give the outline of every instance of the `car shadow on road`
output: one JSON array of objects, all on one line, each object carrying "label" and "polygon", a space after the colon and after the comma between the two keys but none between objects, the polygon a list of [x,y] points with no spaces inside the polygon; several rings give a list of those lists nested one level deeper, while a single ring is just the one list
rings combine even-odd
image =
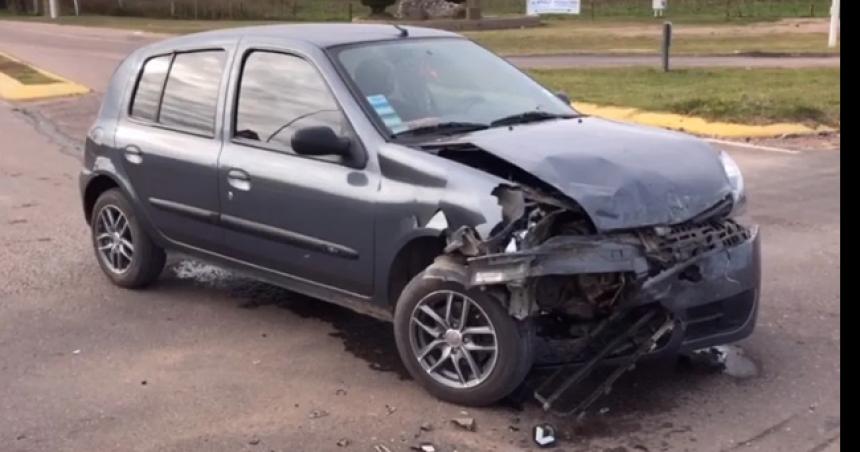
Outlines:
[{"label": "car shadow on road", "polygon": [[368,363],[369,368],[376,371],[394,373],[402,380],[412,379],[401,362],[395,344],[393,331],[390,324],[286,289],[241,276],[218,267],[189,260],[180,260],[170,264],[158,282],[161,290],[192,285],[205,290],[215,290],[237,301],[239,308],[252,310],[267,307],[274,307],[286,310],[302,318],[312,318],[330,324],[334,330],[328,334],[341,340],[346,351]]},{"label": "car shadow on road", "polygon": [[249,283],[232,288],[231,295],[243,300],[238,306],[244,309],[255,309],[265,306],[273,306],[287,310],[303,318],[312,318],[329,324],[335,329],[329,335],[342,340],[345,350],[360,359],[366,361],[372,370],[384,372],[393,372],[402,380],[412,379],[401,362],[396,347],[392,328],[389,323],[356,313],[345,308],[309,297],[275,286],[250,280]]}]

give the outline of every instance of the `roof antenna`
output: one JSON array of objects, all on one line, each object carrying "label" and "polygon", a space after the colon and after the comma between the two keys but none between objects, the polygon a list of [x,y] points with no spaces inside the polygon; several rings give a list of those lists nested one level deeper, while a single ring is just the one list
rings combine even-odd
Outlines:
[{"label": "roof antenna", "polygon": [[400,35],[398,35],[402,38],[408,37],[410,35],[409,34],[408,30],[397,24],[392,24],[398,31],[399,29]]}]

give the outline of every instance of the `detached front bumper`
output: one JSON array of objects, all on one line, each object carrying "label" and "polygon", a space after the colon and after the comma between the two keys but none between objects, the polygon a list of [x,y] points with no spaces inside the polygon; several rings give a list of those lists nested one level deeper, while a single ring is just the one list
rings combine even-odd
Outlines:
[{"label": "detached front bumper", "polygon": [[751,335],[756,322],[761,282],[760,236],[758,226],[742,227],[732,221],[718,227],[703,227],[680,228],[672,233],[670,241],[651,246],[651,253],[670,251],[684,257],[655,275],[649,276],[651,254],[640,237],[628,235],[604,236],[599,238],[583,236],[556,237],[535,248],[520,252],[496,254],[469,259],[469,283],[474,286],[504,284],[515,294],[508,307],[511,315],[521,319],[533,314],[536,308],[526,289],[529,280],[549,275],[622,272],[639,275],[640,287],[619,304],[615,309],[630,309],[659,302],[676,320],[676,325],[668,342],[661,344],[657,353],[687,351],[736,341]]},{"label": "detached front bumper", "polygon": [[[682,351],[688,351],[733,342],[749,336],[754,329],[757,318],[761,284],[761,258],[759,229],[755,226],[750,229],[749,239],[735,246],[713,251],[685,264],[672,274],[660,275],[645,283],[638,299],[639,303],[659,302],[676,317],[679,326],[664,349]],[[690,273],[697,277],[691,278]]]}]

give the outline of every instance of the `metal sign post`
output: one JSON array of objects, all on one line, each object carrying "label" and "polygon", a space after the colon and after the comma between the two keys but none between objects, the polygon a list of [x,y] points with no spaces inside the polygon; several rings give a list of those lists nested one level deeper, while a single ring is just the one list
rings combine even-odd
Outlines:
[{"label": "metal sign post", "polygon": [[832,48],[836,46],[837,42],[837,36],[840,18],[840,0],[833,0],[831,8],[831,17],[829,30],[828,47]]}]

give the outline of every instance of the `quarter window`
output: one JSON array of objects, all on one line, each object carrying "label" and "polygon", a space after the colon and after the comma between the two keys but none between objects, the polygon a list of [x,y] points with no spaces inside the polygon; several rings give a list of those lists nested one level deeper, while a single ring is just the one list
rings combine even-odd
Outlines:
[{"label": "quarter window", "polygon": [[291,140],[296,131],[310,126],[328,126],[341,136],[350,134],[347,122],[319,73],[310,63],[296,56],[266,51],[254,51],[247,56],[244,64],[239,93],[234,137],[291,152]]},{"label": "quarter window", "polygon": [[135,117],[152,121],[156,121],[161,94],[171,61],[171,55],[163,56],[152,58],[145,63],[138,84],[136,93],[134,97],[130,114]]}]

